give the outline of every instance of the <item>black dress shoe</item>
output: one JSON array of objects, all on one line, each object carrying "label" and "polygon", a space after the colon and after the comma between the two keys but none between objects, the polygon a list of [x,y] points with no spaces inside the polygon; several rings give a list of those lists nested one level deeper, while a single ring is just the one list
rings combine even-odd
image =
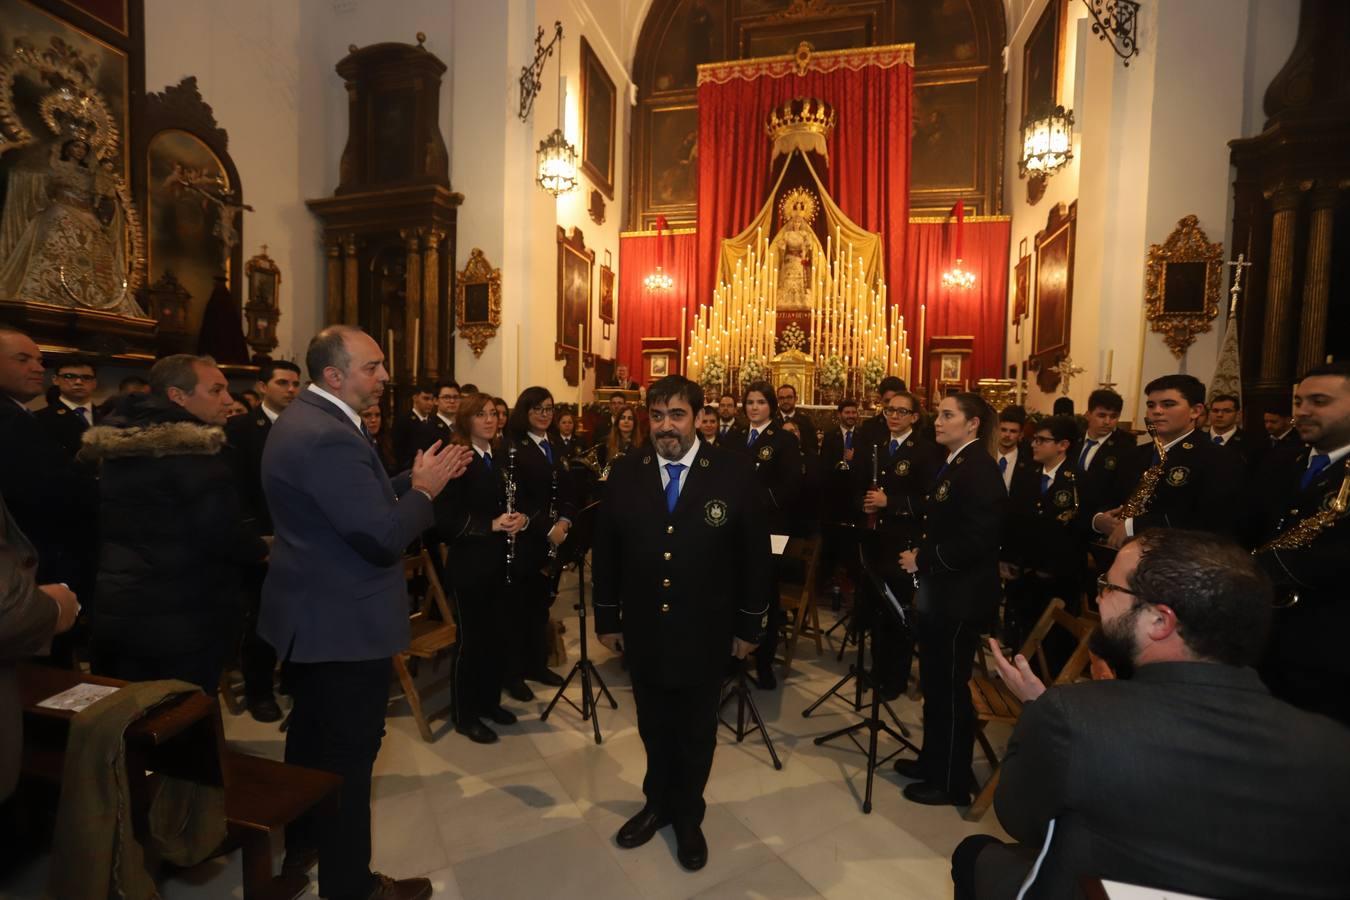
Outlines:
[{"label": "black dress shoe", "polygon": [[757,670],[756,680],[757,686],[760,690],[774,690],[777,686],[777,681],[772,668],[772,664],[767,666],[760,666]]},{"label": "black dress shoe", "polygon": [[677,842],[677,858],[682,867],[690,871],[696,871],[701,869],[707,864],[708,852],[707,843],[699,826],[677,826],[675,830]]},{"label": "black dress shoe", "polygon": [[543,669],[526,675],[525,678],[550,687],[560,687],[564,682],[563,677],[554,672],[550,669],[545,668]]},{"label": "black dress shoe", "polygon": [[970,802],[969,794],[960,797],[954,796],[940,786],[927,781],[921,781],[907,785],[903,790],[903,796],[910,801],[925,805],[936,806],[948,805],[957,806],[968,806]]},{"label": "black dress shoe", "polygon": [[518,718],[515,714],[501,706],[499,706],[492,710],[488,713],[488,717],[496,724],[506,726],[518,723]]},{"label": "black dress shoe", "polygon": [[524,680],[519,678],[508,682],[505,686],[506,693],[513,699],[519,702],[529,702],[534,700],[535,696],[531,689],[525,684]]},{"label": "black dress shoe", "polygon": [[429,900],[432,896],[432,888],[429,878],[415,878],[396,880],[379,873],[373,873],[374,885],[366,900]]},{"label": "black dress shoe", "polygon": [[474,718],[456,724],[455,731],[466,736],[473,742],[483,744],[489,744],[497,742],[499,738],[497,734],[480,721]]},{"label": "black dress shoe", "polygon": [[662,817],[649,807],[645,806],[636,815],[628,820],[619,830],[616,836],[616,841],[621,848],[632,849],[643,845],[649,841],[659,829],[669,824],[669,820]]},{"label": "black dress shoe", "polygon": [[927,778],[926,773],[920,764],[918,759],[898,758],[894,764],[894,770],[903,777],[915,780],[922,781]]},{"label": "black dress shoe", "polygon": [[274,697],[268,697],[248,700],[248,711],[255,720],[262,723],[271,723],[279,721],[282,717],[282,712]]}]

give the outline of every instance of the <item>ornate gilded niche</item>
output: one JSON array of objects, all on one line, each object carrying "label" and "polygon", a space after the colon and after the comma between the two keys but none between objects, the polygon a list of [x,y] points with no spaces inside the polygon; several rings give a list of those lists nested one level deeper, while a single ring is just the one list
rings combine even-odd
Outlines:
[{"label": "ornate gilded niche", "polygon": [[479,248],[474,247],[471,251],[469,259],[464,269],[459,272],[456,287],[456,314],[458,322],[458,333],[468,342],[476,357],[480,357],[489,340],[495,337],[501,322],[502,303],[501,284],[501,270],[490,265]]},{"label": "ornate gilded niche", "polygon": [[1199,334],[1209,331],[1218,313],[1223,265],[1223,243],[1210,243],[1196,216],[1188,215],[1181,219],[1164,243],[1151,245],[1148,254],[1145,288],[1146,317],[1153,332],[1161,334],[1175,356],[1181,358]]}]

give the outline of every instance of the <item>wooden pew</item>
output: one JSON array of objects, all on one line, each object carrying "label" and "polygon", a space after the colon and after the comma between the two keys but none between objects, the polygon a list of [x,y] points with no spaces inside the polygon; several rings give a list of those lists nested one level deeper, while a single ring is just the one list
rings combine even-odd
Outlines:
[{"label": "wooden pew", "polygon": [[[310,810],[321,805],[335,807],[340,776],[228,750],[224,743],[217,701],[200,693],[186,695],[161,705],[128,727],[125,737],[128,784],[132,793],[133,824],[137,838],[143,841],[148,832],[150,778],[160,774],[224,786],[228,838],[222,853],[239,846],[242,851],[243,884],[245,900],[289,900],[303,892],[309,880],[301,873],[273,876],[271,836]],[[38,707],[40,701],[82,682],[118,686],[126,682],[25,663],[19,667],[19,689],[25,717],[23,775],[60,785],[63,772],[65,747],[73,712]]]}]

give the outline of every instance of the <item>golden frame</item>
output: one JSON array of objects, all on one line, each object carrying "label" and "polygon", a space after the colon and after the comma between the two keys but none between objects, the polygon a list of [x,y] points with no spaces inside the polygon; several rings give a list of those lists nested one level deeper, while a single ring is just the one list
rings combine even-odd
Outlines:
[{"label": "golden frame", "polygon": [[[464,269],[457,273],[455,288],[455,313],[458,333],[467,341],[475,356],[480,358],[489,340],[495,337],[500,326],[502,309],[501,270],[491,266],[480,249],[475,247],[471,251]],[[487,302],[486,317],[469,319],[466,287],[486,285]]]},{"label": "golden frame", "polygon": [[[1223,264],[1223,246],[1221,242],[1211,243],[1195,215],[1187,215],[1178,221],[1177,226],[1163,243],[1150,245],[1147,257],[1145,288],[1145,316],[1153,332],[1161,334],[1174,356],[1180,359],[1195,340],[1197,335],[1211,330],[1213,321],[1218,315]],[[1168,285],[1168,267],[1177,267],[1170,295]],[[1202,275],[1194,271],[1196,266],[1203,266]],[[1182,270],[1188,273],[1185,282],[1181,277]]]}]

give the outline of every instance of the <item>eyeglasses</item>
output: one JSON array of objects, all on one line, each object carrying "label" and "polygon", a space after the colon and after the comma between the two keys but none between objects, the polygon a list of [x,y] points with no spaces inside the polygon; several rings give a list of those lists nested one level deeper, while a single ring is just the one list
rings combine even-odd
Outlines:
[{"label": "eyeglasses", "polygon": [[893,417],[905,415],[913,415],[915,411],[913,409],[907,408],[883,407],[882,412],[884,415]]},{"label": "eyeglasses", "polygon": [[96,382],[96,376],[92,375],[69,373],[60,373],[56,376],[62,380],[69,382]]},{"label": "eyeglasses", "polygon": [[1097,589],[1097,596],[1100,598],[1110,591],[1114,591],[1137,597],[1138,593],[1125,587],[1117,585],[1108,581],[1105,576],[1099,576],[1096,581]]},{"label": "eyeglasses", "polygon": [[1038,435],[1037,435],[1031,438],[1030,443],[1034,445],[1050,444],[1057,443],[1056,438]]},{"label": "eyeglasses", "polygon": [[532,413],[544,415],[552,415],[556,408],[552,405],[536,405],[529,408]]}]

